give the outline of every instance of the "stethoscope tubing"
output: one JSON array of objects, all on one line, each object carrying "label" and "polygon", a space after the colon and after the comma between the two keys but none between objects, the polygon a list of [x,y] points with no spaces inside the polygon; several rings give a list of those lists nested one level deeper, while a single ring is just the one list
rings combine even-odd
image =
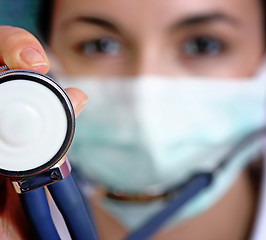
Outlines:
[{"label": "stethoscope tubing", "polygon": [[[66,178],[56,183],[47,186],[52,196],[64,219],[69,231],[70,235],[73,240],[96,240],[98,239],[89,214],[88,213],[82,198],[72,178],[71,173]],[[31,225],[34,227],[36,235],[40,240],[59,240],[60,238],[52,219],[49,206],[44,188],[39,188],[39,189],[20,195],[21,202],[29,220]]]},{"label": "stethoscope tubing", "polygon": [[27,216],[27,218],[29,222],[33,228],[35,232],[37,239],[44,240],[50,239],[53,240],[60,240],[60,238],[57,231],[52,219],[50,212],[49,205],[46,196],[45,190],[43,187],[24,194],[19,194],[20,198],[23,208],[23,209]]},{"label": "stethoscope tubing", "polygon": [[[69,231],[70,235],[73,240],[97,240],[98,238],[93,224],[86,209],[80,194],[73,180],[71,175],[63,180],[48,186],[49,190],[65,221]],[[147,239],[155,233],[172,215],[177,213],[183,206],[202,190],[210,185],[212,178],[211,174],[204,173],[195,176],[178,196],[171,200],[166,207],[138,229],[128,235],[124,240],[143,240]],[[20,196],[24,209],[27,214],[30,221],[36,232],[38,239],[43,240],[56,240],[60,239],[50,214],[50,211],[44,188],[41,188],[25,194],[21,194]]]},{"label": "stethoscope tubing", "polygon": [[67,226],[72,239],[75,240],[86,240],[88,239],[93,240],[97,240],[97,237],[95,229],[87,209],[79,192],[72,178],[71,174],[63,180],[47,186],[56,204],[64,219]]},{"label": "stethoscope tubing", "polygon": [[167,206],[149,220],[138,229],[129,234],[124,240],[143,240],[148,239],[174,214],[177,214],[186,203],[187,203],[200,192],[211,184],[212,180],[212,174],[207,173],[199,174],[192,178],[185,188],[175,197],[167,204]]},{"label": "stethoscope tubing", "polygon": [[212,172],[207,173],[200,173],[193,176],[180,190],[177,196],[173,197],[163,209],[144,224],[142,226],[131,233],[124,240],[142,240],[147,239],[151,236],[172,216],[177,213],[182,207],[203,190],[209,186],[212,182],[213,176],[216,174],[229,163],[230,160],[242,150],[250,144],[254,143],[255,141],[260,140],[266,137],[266,127],[264,126],[249,134],[236,144],[228,154],[223,158],[221,162]]}]

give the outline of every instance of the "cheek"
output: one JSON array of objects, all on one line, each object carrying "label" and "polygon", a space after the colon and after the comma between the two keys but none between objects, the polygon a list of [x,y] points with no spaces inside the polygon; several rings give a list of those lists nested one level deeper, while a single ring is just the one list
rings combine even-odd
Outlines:
[{"label": "cheek", "polygon": [[245,54],[240,54],[235,56],[228,56],[228,58],[216,59],[210,59],[206,61],[195,64],[196,63],[188,63],[186,66],[186,71],[187,75],[216,77],[231,78],[246,77],[255,74],[262,62],[262,54],[251,57],[251,55]]},{"label": "cheek", "polygon": [[69,75],[92,76],[119,76],[124,75],[123,72],[126,68],[126,64],[116,59],[112,60],[112,59],[103,60],[99,59],[95,60],[89,60],[85,57],[81,57],[71,51],[67,49],[56,49],[52,48],[51,50],[59,66],[59,70],[64,73]]},{"label": "cheek", "polygon": [[127,73],[132,64],[131,64],[129,59],[130,57],[126,54],[122,54],[118,56],[102,55],[104,56],[88,57],[78,52],[65,42],[63,41],[53,41],[50,45],[51,52],[57,62],[57,65],[59,65],[59,70],[65,73],[70,75],[105,76],[119,76],[128,75]]},{"label": "cheek", "polygon": [[253,41],[250,38],[250,41],[246,41],[241,44],[241,42],[239,42],[239,43],[232,55],[228,57],[229,58],[224,60],[224,67],[221,63],[221,69],[217,68],[217,70],[220,74],[221,75],[227,77],[242,77],[251,76],[255,74],[258,69],[261,65],[262,64],[265,52],[264,51],[264,47],[262,41],[258,38]]}]

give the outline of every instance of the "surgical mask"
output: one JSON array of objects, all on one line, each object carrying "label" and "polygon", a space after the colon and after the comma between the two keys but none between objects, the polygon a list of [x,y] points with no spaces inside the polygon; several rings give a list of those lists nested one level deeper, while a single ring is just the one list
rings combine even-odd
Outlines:
[{"label": "surgical mask", "polygon": [[[147,192],[151,194],[159,193],[172,186],[184,182],[194,173],[213,170],[232,148],[236,144],[249,133],[262,127],[265,123],[266,84],[263,73],[252,78],[240,79],[181,78],[158,76],[142,76],[134,78],[113,78],[109,79],[91,78],[60,79],[64,87],[77,87],[83,90],[88,96],[87,104],[77,120],[76,132],[70,152],[70,156],[73,165],[89,178],[108,189],[130,193]],[[186,205],[179,215],[172,220],[175,223],[196,215],[211,207],[230,188],[241,171],[261,150],[261,141],[246,148],[233,158],[230,163],[216,178],[212,186],[200,194]],[[106,199],[100,204],[130,230],[137,228],[165,205],[164,200],[150,203],[125,203]]]}]

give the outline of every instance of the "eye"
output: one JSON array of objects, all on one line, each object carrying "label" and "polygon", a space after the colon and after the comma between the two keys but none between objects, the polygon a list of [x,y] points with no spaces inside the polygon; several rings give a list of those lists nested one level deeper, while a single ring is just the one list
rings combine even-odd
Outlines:
[{"label": "eye", "polygon": [[88,56],[94,56],[100,54],[104,54],[112,56],[116,56],[120,54],[122,49],[121,43],[118,41],[114,39],[108,38],[101,38],[96,40],[86,41],[84,42],[78,46],[79,51]]},{"label": "eye", "polygon": [[193,57],[196,56],[213,56],[217,55],[222,52],[222,51],[224,47],[221,41],[217,39],[209,37],[194,37],[185,42],[184,46],[183,47],[183,53],[187,56]]}]

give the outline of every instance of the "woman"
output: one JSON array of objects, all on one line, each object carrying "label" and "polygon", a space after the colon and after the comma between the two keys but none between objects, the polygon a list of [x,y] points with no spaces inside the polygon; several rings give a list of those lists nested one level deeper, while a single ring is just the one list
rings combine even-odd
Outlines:
[{"label": "woman", "polygon": [[[163,1],[158,0],[142,1],[113,1],[105,0],[91,1],[79,0],[74,2],[57,0],[53,6],[51,26],[47,40],[48,45],[64,72],[69,75],[96,76],[108,77],[113,76],[137,76],[154,75],[179,77],[184,76],[200,76],[216,78],[236,78],[251,77],[256,73],[262,62],[264,54],[264,21],[262,1],[240,0],[229,0],[183,1],[179,0]],[[154,235],[152,239],[226,239],[246,240],[252,236],[258,203],[257,182],[250,178],[250,170],[246,167],[230,186],[227,192],[210,208],[199,214],[180,223],[169,226]],[[49,62],[42,47],[35,38],[23,30],[9,27],[1,27],[0,43],[1,61],[11,68],[21,68],[30,69],[45,73],[49,70]],[[15,221],[18,212],[22,215],[19,203],[8,183],[2,178],[1,196],[6,196],[6,199],[2,198],[2,234],[1,239],[27,239],[25,228]],[[101,200],[100,194],[95,194],[91,200],[97,228],[101,239],[121,239],[131,230],[129,226],[120,221],[98,204]],[[68,89],[67,91],[73,103],[77,116],[85,105],[86,97],[82,92],[76,89]],[[17,207],[11,211],[11,205]],[[5,201],[11,196],[12,201]],[[8,225],[11,229],[3,227]]]}]

